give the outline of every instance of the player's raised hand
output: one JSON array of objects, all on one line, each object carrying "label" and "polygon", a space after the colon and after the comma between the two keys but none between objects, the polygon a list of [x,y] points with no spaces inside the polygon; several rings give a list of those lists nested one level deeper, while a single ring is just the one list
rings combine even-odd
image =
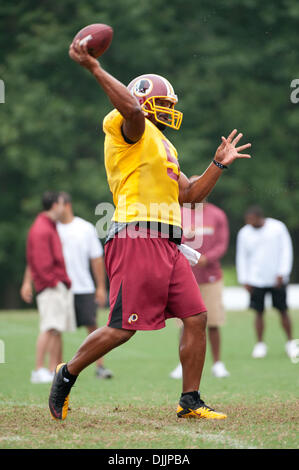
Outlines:
[{"label": "player's raised hand", "polygon": [[214,159],[222,164],[226,166],[230,165],[235,159],[240,158],[251,158],[250,154],[239,153],[241,152],[250,147],[251,147],[251,143],[247,143],[247,144],[236,147],[238,143],[243,136],[242,132],[236,136],[238,130],[234,129],[227,138],[222,137],[222,142],[216,151]]},{"label": "player's raised hand", "polygon": [[99,63],[97,59],[96,59],[88,53],[88,48],[86,43],[80,44],[80,42],[81,41],[77,40],[72,42],[69,49],[69,55],[71,58],[82,66],[86,68],[91,71],[94,67],[98,67]]}]

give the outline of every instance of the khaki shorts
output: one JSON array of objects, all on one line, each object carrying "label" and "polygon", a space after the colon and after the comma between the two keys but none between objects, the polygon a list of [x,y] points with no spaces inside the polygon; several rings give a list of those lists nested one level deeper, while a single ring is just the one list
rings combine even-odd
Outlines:
[{"label": "khaki shorts", "polygon": [[40,316],[40,332],[44,332],[49,330],[54,329],[60,332],[69,331],[75,331],[76,325],[73,293],[60,281],[55,288],[47,288],[37,295],[36,300],[38,309]]},{"label": "khaki shorts", "polygon": [[225,312],[222,301],[222,297],[223,283],[222,279],[212,283],[199,284],[199,288],[202,295],[203,300],[207,308],[207,327],[217,327],[222,326],[225,322]]}]

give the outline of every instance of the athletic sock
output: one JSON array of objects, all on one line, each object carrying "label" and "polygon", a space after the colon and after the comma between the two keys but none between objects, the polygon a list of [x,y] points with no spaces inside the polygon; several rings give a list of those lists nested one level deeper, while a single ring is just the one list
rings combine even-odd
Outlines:
[{"label": "athletic sock", "polygon": [[65,364],[62,368],[62,373],[63,377],[69,380],[71,384],[74,384],[78,376],[77,375],[73,375],[68,371],[67,364]]},{"label": "athletic sock", "polygon": [[185,397],[189,397],[196,401],[200,399],[200,395],[199,391],[191,391],[193,392],[189,392],[183,393],[181,394],[181,398]]}]

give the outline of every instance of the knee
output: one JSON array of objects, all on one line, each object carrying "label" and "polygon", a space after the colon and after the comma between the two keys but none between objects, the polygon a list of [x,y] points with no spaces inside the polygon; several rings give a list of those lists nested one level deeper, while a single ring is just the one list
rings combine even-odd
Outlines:
[{"label": "knee", "polygon": [[189,328],[194,331],[199,332],[204,332],[206,331],[207,321],[207,312],[202,312],[202,313],[195,315],[192,316],[185,319],[184,320],[184,328]]},{"label": "knee", "polygon": [[278,311],[280,315],[280,316],[285,318],[288,317],[288,313],[287,310],[282,310],[278,309]]},{"label": "knee", "polygon": [[136,332],[135,330],[130,330],[120,329],[108,327],[110,331],[110,334],[113,335],[119,345],[120,345],[128,341]]},{"label": "knee", "polygon": [[259,318],[263,317],[264,313],[264,310],[259,310],[257,311],[256,312],[256,316]]},{"label": "knee", "polygon": [[219,331],[219,327],[213,326],[209,326],[208,329],[209,332],[213,334],[217,333]]},{"label": "knee", "polygon": [[57,330],[57,329],[51,328],[53,329],[48,330],[48,332],[51,336],[55,336],[56,337],[61,335],[60,331]]},{"label": "knee", "polygon": [[207,325],[207,312],[203,312],[196,316],[199,318],[199,323],[201,328],[205,330]]}]

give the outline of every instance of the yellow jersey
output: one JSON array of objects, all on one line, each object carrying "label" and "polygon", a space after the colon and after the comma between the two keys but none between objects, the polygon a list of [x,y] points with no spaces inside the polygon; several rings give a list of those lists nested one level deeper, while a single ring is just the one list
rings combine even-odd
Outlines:
[{"label": "yellow jersey", "polygon": [[112,220],[116,222],[128,223],[136,221],[153,221],[181,227],[181,215],[180,206],[178,201],[179,193],[178,181],[180,172],[176,149],[157,127],[146,118],[145,123],[145,130],[140,140],[132,144],[126,142],[123,136],[121,128],[124,118],[115,108],[105,118],[103,122],[103,129],[105,133],[105,142],[104,147],[106,172],[109,186],[113,196],[113,200],[116,208]]}]

